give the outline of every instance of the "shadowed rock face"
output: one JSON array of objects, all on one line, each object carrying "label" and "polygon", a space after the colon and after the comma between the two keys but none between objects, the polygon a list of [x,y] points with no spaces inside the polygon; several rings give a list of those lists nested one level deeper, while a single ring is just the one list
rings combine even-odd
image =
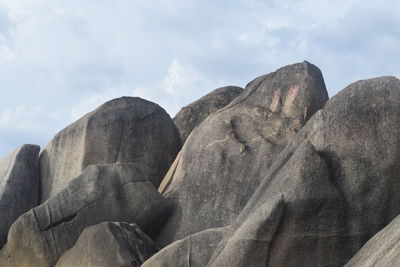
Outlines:
[{"label": "shadowed rock face", "polygon": [[137,225],[124,223],[110,222],[104,222],[87,228],[83,231],[74,247],[67,251],[58,261],[56,267],[69,267],[73,266],[86,267],[114,267],[141,266],[142,263],[158,251],[153,242]]},{"label": "shadowed rock face", "polygon": [[244,92],[242,88],[234,86],[227,86],[220,88],[216,89],[198,100],[182,108],[176,115],[173,120],[177,127],[179,131],[182,143],[183,145],[194,128],[196,127],[203,121],[211,114],[227,105],[241,93]]},{"label": "shadowed rock face", "polygon": [[173,161],[180,147],[179,133],[171,118],[159,105],[136,97],[123,97],[107,102],[92,112],[86,115],[57,134],[40,155],[40,164],[42,196],[42,202],[66,187],[69,181],[80,174],[88,165],[121,162],[129,162],[138,163],[148,170],[149,180],[157,187]]},{"label": "shadowed rock face", "polygon": [[[327,102],[324,108],[316,113],[277,157],[262,179],[256,191],[233,223],[225,228],[223,236],[216,247],[209,248],[209,252],[196,253],[185,249],[166,258],[190,254],[194,261],[207,262],[207,266],[342,266],[375,234],[400,213],[400,196],[397,189],[400,188],[400,94],[400,81],[392,76],[355,82]],[[393,234],[393,238],[387,239],[388,244],[382,244],[382,248],[370,256],[375,260],[382,255],[382,262],[396,262],[396,258],[391,256],[388,250],[395,243],[394,225],[389,225],[387,231]],[[375,245],[372,239],[347,266],[363,266],[356,263],[369,264],[370,258],[363,259],[368,253],[371,247],[375,249],[387,234],[383,233],[374,238],[379,243]],[[159,254],[167,255],[166,250],[172,251],[171,247],[178,246],[178,241],[165,248],[148,260],[160,259]],[[211,235],[204,231],[199,238],[205,243],[210,241]],[[383,258],[383,251],[387,252],[387,258]],[[191,266],[186,263],[180,266]]]},{"label": "shadowed rock face", "polygon": [[166,245],[173,241],[208,228],[220,227],[231,223],[242,210],[258,185],[261,179],[279,153],[297,133],[305,123],[318,109],[322,108],[328,98],[322,75],[317,67],[307,62],[303,62],[282,68],[273,73],[258,78],[248,84],[244,92],[226,107],[211,115],[193,131],[166,177],[158,190],[175,204],[175,212],[163,229],[157,241],[160,246]]},{"label": "shadowed rock face", "polygon": [[12,152],[0,160],[0,250],[6,242],[8,232],[12,224],[21,214],[38,205],[39,199],[39,186],[38,163],[38,155],[40,147],[36,145],[23,145]]},{"label": "shadowed rock face", "polygon": [[140,164],[119,164],[93,165],[88,166],[82,174],[71,181],[67,187],[39,206],[22,215],[11,227],[8,237],[8,242],[0,254],[0,266],[53,266],[62,254],[73,246],[82,232],[86,227],[106,221],[117,221],[135,223],[145,231],[150,234],[159,223],[164,221],[170,212],[169,202],[160,195],[154,187],[146,178],[146,172],[142,170]]}]

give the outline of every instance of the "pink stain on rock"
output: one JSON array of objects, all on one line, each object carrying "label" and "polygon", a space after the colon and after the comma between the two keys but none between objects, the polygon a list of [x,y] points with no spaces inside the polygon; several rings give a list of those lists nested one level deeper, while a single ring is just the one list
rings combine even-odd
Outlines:
[{"label": "pink stain on rock", "polygon": [[297,95],[298,91],[300,88],[300,86],[296,85],[292,85],[294,86],[290,87],[288,94],[288,97],[293,97]]},{"label": "pink stain on rock", "polygon": [[274,94],[273,99],[277,99],[280,98],[281,94],[281,90],[280,89],[276,89],[278,90],[275,90]]}]

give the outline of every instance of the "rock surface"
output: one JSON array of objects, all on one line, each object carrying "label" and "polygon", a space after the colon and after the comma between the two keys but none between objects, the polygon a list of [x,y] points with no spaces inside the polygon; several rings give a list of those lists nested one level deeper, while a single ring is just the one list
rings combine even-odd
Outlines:
[{"label": "rock surface", "polygon": [[158,245],[163,246],[194,233],[210,228],[217,228],[231,223],[242,210],[258,185],[263,175],[268,169],[279,153],[297,133],[311,116],[319,109],[323,107],[328,98],[322,75],[317,67],[307,62],[303,62],[281,68],[275,72],[258,78],[248,84],[244,92],[226,107],[209,116],[203,123],[194,130],[186,142],[177,158],[160,186],[159,191],[174,203],[175,211],[157,239]]},{"label": "rock surface", "polygon": [[138,224],[143,231],[151,234],[153,229],[158,227],[159,223],[164,221],[170,210],[169,202],[160,195],[154,187],[146,178],[146,174],[139,164],[119,164],[93,165],[88,166],[80,176],[70,182],[68,186],[46,202],[24,214],[12,225],[8,237],[8,242],[0,254],[0,266],[16,266],[20,267],[29,266],[53,266],[62,254],[73,246],[82,232],[86,227],[106,221],[119,221]]},{"label": "rock surface", "polygon": [[132,224],[112,222],[104,222],[87,228],[83,231],[74,247],[64,253],[57,263],[56,267],[69,267],[73,266],[86,267],[122,267],[133,266],[138,267],[158,250],[151,239],[136,225]]},{"label": "rock surface", "polygon": [[[300,131],[287,148],[281,153],[240,215],[233,228],[236,229],[251,216],[252,212],[272,197],[280,193],[284,194],[285,210],[283,218],[269,248],[268,266],[342,266],[360,249],[362,245],[400,213],[400,194],[393,188],[400,188],[400,167],[398,163],[400,159],[400,81],[393,77],[382,77],[357,82],[349,86],[327,102],[324,108],[316,113],[310,121]],[[212,258],[216,263],[224,247],[223,245]],[[232,251],[232,256],[238,251]]]},{"label": "rock surface", "polygon": [[[325,107],[314,115],[290,143],[277,157],[266,173],[257,189],[235,221],[227,227],[223,238],[216,247],[210,249],[213,255],[208,259],[201,260],[211,266],[342,266],[375,234],[400,213],[400,195],[396,189],[400,187],[400,127],[400,81],[392,76],[360,81],[350,85],[326,103]],[[173,246],[176,242],[148,259],[149,263],[166,249]],[[211,253],[202,252],[203,257],[207,257]]]},{"label": "rock surface", "polygon": [[39,184],[38,161],[38,154],[40,150],[40,147],[36,145],[23,145],[12,152],[0,160],[0,250],[6,242],[8,232],[12,224],[21,214],[38,205],[39,201]]},{"label": "rock surface", "polygon": [[208,261],[212,255],[213,251],[224,236],[227,230],[224,228],[217,228],[213,229],[210,229],[191,235],[181,240],[179,240],[167,246],[144,263],[142,267],[192,267],[197,266],[202,267],[206,266]]},{"label": "rock surface", "polygon": [[121,162],[128,162],[139,163],[149,172],[149,179],[153,184],[157,188],[179,150],[180,146],[179,132],[168,114],[157,104],[135,97],[122,97],[108,102],[86,115],[57,134],[40,155],[40,170],[41,174],[42,202],[66,187],[69,181],[79,175],[88,165]]},{"label": "rock surface", "polygon": [[400,216],[398,216],[387,226],[379,232],[365,244],[349,262],[344,267],[373,267],[400,266],[400,253],[399,255],[400,247]]},{"label": "rock surface", "polygon": [[329,169],[325,162],[310,143],[306,140],[293,151],[287,154],[274,165],[267,176],[234,224],[229,227],[230,231],[218,245],[209,261],[208,266],[315,266],[340,266],[340,254],[337,248],[347,238],[352,241],[342,230],[345,225],[343,218],[344,205],[339,190],[331,183]]},{"label": "rock surface", "polygon": [[189,135],[195,127],[196,127],[203,121],[211,114],[227,105],[241,93],[243,92],[243,88],[238,87],[234,86],[227,86],[216,89],[210,93],[204,96],[198,100],[182,108],[176,115],[173,120],[177,127],[179,131],[182,143],[184,144]]},{"label": "rock surface", "polygon": [[[250,82],[245,91],[227,105],[211,114],[192,131],[159,187],[155,188],[179,148],[179,132],[167,114],[156,104],[137,98],[123,98],[108,102],[58,134],[41,155],[42,177],[52,177],[42,183],[49,199],[16,218],[10,209],[39,204],[37,146],[26,145],[0,160],[0,223],[3,234],[8,232],[7,243],[0,252],[0,267],[57,266],[143,266],[148,267],[175,266],[182,267],[341,266],[400,266],[398,252],[400,233],[400,80],[394,77],[383,77],[359,81],[350,85],[328,101],[322,75],[318,68],[306,62],[285,67]],[[154,243],[164,248],[157,252]]]}]

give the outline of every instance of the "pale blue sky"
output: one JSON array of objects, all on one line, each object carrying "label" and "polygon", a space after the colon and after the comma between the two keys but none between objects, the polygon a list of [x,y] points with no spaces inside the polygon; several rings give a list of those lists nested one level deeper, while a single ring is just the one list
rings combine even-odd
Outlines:
[{"label": "pale blue sky", "polygon": [[112,0],[0,0],[0,157],[23,143],[35,143],[43,146],[60,130],[84,114],[106,101],[123,95],[138,96],[154,101],[164,107],[172,117],[180,108],[215,88],[226,85],[244,86],[254,78],[288,64],[306,60],[315,64],[322,70],[328,90],[331,96],[352,82],[362,79],[385,75],[400,76],[400,0],[369,0],[275,0],[269,1],[249,0],[237,1],[195,0]]}]

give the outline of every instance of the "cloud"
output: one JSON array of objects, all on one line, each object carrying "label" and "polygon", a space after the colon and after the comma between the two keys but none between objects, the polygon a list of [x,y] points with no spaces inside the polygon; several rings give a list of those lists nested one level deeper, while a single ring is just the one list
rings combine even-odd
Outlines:
[{"label": "cloud", "polygon": [[8,109],[4,110],[0,117],[0,129],[13,128],[20,131],[24,131],[28,130],[34,132],[41,132],[43,129],[43,118],[50,119],[56,118],[59,114],[56,112],[48,113],[43,105],[29,106],[23,104],[12,109]]},{"label": "cloud", "polygon": [[5,109],[0,115],[0,150],[2,154],[9,152],[21,145],[27,143],[38,144],[42,145],[46,144],[57,131],[66,126],[68,122],[65,118],[66,112],[62,110],[49,111],[42,105],[29,105],[23,104],[11,109]]},{"label": "cloud", "polygon": [[204,80],[198,72],[193,69],[189,67],[185,67],[180,64],[177,59],[174,58],[171,63],[168,69],[168,74],[164,79],[162,83],[165,91],[170,94],[177,95],[181,95],[191,91],[195,88],[195,84],[202,79]]},{"label": "cloud", "polygon": [[70,113],[70,117],[72,121],[78,120],[79,118],[92,111],[102,104],[112,99],[124,96],[129,96],[133,94],[135,90],[126,90],[113,88],[104,91],[100,93],[94,94],[86,99],[73,106],[72,107]]},{"label": "cloud", "polygon": [[[356,0],[340,0],[336,1],[320,0],[241,0],[233,2],[204,0],[136,1],[118,0],[114,1],[42,0],[1,0],[0,7],[0,114],[2,120],[0,137],[7,146],[16,146],[33,136],[41,144],[46,143],[49,137],[80,116],[111,98],[127,95],[139,96],[160,104],[173,116],[180,108],[215,88],[226,85],[236,85],[243,86],[256,77],[274,70],[286,64],[307,60],[319,66],[323,72],[330,96],[355,80],[384,75],[394,75],[400,68],[400,63],[396,56],[400,41],[400,3],[396,0],[383,0],[379,2]],[[5,152],[0,146],[0,155]],[[12,135],[13,130],[19,133]]]}]

